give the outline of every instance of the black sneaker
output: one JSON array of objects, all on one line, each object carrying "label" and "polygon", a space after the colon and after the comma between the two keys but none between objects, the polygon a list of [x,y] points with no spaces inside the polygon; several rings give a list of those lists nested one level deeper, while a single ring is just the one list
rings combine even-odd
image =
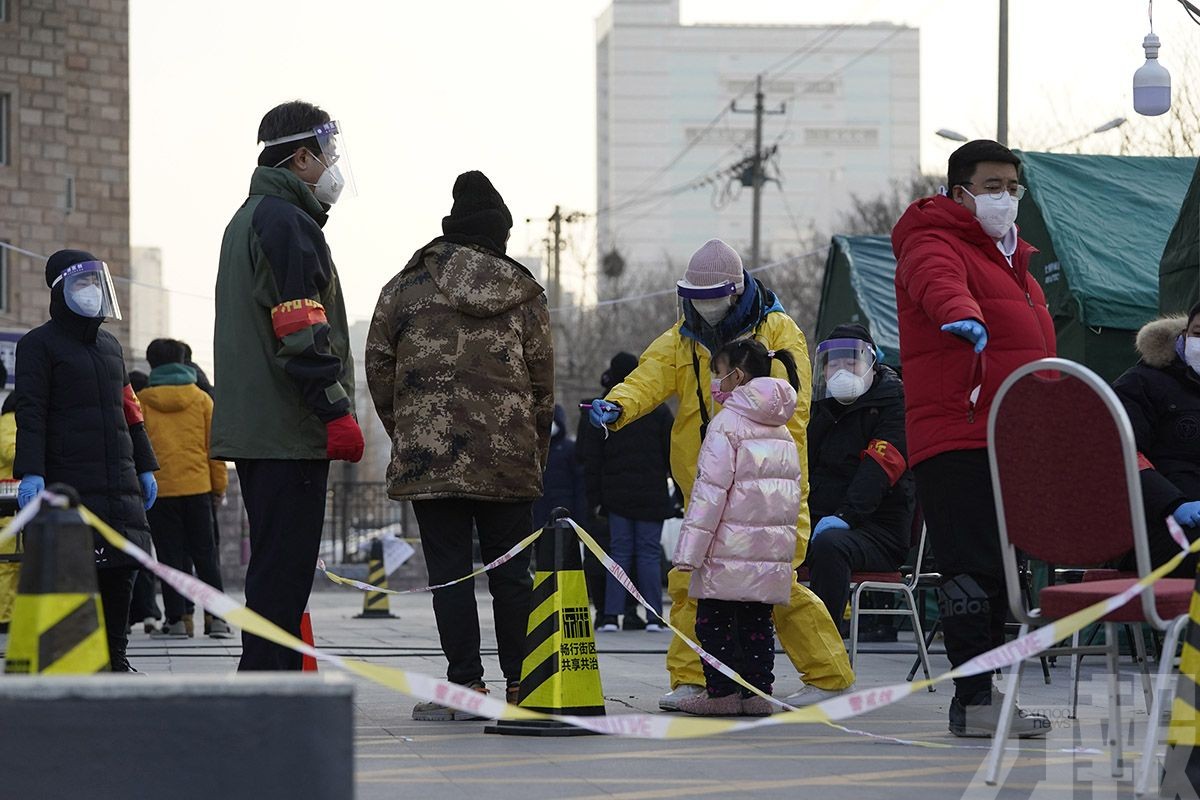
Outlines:
[{"label": "black sneaker", "polygon": [[626,631],[636,631],[645,630],[647,623],[643,620],[641,616],[635,613],[627,613],[623,616],[622,623],[622,629]]},{"label": "black sneaker", "polygon": [[877,626],[860,630],[858,640],[861,643],[894,643],[898,641],[897,628],[889,626]]},{"label": "black sneaker", "polygon": [[597,632],[613,632],[619,630],[618,619],[616,615],[603,615],[598,618],[595,628]]},{"label": "black sneaker", "polygon": [[[952,699],[949,714],[949,730],[953,735],[963,738],[991,738],[998,727],[1002,708],[1003,696],[997,691],[977,698],[984,701],[976,704],[964,704],[957,696]],[[1046,717],[1036,714],[1029,714],[1016,706],[1010,732],[1012,736],[1018,738],[1032,738],[1044,736],[1050,731],[1050,722]]]}]

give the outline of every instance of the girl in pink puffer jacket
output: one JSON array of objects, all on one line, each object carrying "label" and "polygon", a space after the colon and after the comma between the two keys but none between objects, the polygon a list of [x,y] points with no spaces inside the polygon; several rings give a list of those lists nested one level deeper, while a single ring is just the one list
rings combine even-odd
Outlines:
[{"label": "girl in pink puffer jacket", "polygon": [[[788,602],[794,577],[792,564],[796,543],[796,525],[801,499],[799,453],[786,424],[795,410],[799,381],[794,358],[788,351],[770,351],[752,338],[726,344],[713,358],[712,395],[723,407],[709,425],[698,459],[698,472],[674,558],[677,569],[692,572],[689,595],[698,600],[696,634],[701,646],[767,695],[772,691],[774,632],[771,605]],[[769,702],[745,690],[705,662],[707,693],[680,700],[679,709],[693,714],[766,716],[773,710]],[[770,376],[773,359],[783,363],[788,382]],[[740,643],[742,656],[737,658],[735,641]]]}]

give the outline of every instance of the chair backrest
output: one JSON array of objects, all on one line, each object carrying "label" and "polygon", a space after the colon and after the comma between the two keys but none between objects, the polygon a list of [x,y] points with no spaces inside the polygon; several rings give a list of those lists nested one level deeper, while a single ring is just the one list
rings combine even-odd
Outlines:
[{"label": "chair backrest", "polygon": [[988,423],[989,454],[1005,572],[1015,614],[1020,598],[1015,547],[1025,554],[1058,565],[1096,565],[1116,558],[1133,549],[1137,550],[1140,573],[1150,570],[1133,431],[1118,398],[1105,381],[1086,367],[1064,359],[1042,359],[1019,368],[1006,379],[993,402]]}]

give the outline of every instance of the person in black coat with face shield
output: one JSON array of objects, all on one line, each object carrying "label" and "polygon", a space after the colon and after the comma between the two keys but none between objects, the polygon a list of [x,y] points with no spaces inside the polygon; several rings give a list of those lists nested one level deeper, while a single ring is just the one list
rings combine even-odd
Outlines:
[{"label": "person in black coat with face shield", "polygon": [[859,324],[839,325],[816,349],[812,411],[807,429],[810,478],[809,508],[814,525],[805,562],[811,573],[810,588],[824,603],[835,622],[840,622],[848,600],[851,573],[858,571],[893,572],[903,564],[909,549],[911,525],[915,509],[915,483],[906,461],[904,388],[896,372],[878,362],[876,347],[868,331]]},{"label": "person in black coat with face shield", "polygon": [[[106,264],[85,251],[61,250],[50,257],[46,266],[46,284],[51,289],[50,320],[21,337],[16,349],[17,437],[14,477],[20,478],[19,504],[24,506],[48,485],[63,483],[77,490],[82,504],[139,547],[148,551],[151,543],[145,511],[155,500],[157,487],[153,472],[159,468],[145,430],[140,406],[130,385],[119,341],[100,327],[105,320],[122,318]],[[93,540],[112,671],[134,672],[126,658],[127,620],[137,563],[95,534]]]}]

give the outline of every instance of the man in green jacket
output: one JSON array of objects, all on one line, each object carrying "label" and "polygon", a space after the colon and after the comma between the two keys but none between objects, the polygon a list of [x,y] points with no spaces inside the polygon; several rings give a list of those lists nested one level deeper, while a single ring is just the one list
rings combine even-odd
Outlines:
[{"label": "man in green jacket", "polygon": [[[353,412],[353,367],[340,282],[321,228],[349,176],[347,159],[339,147],[338,126],[323,109],[295,100],[270,110],[259,124],[258,139],[264,146],[251,180],[249,196],[225,230],[216,285],[214,416],[212,426],[212,458],[235,461],[249,521],[251,551],[245,590],[248,607],[298,637],[317,559],[323,523],[330,460],[360,461],[364,442]],[[301,655],[244,632],[240,670],[301,670]]]}]

